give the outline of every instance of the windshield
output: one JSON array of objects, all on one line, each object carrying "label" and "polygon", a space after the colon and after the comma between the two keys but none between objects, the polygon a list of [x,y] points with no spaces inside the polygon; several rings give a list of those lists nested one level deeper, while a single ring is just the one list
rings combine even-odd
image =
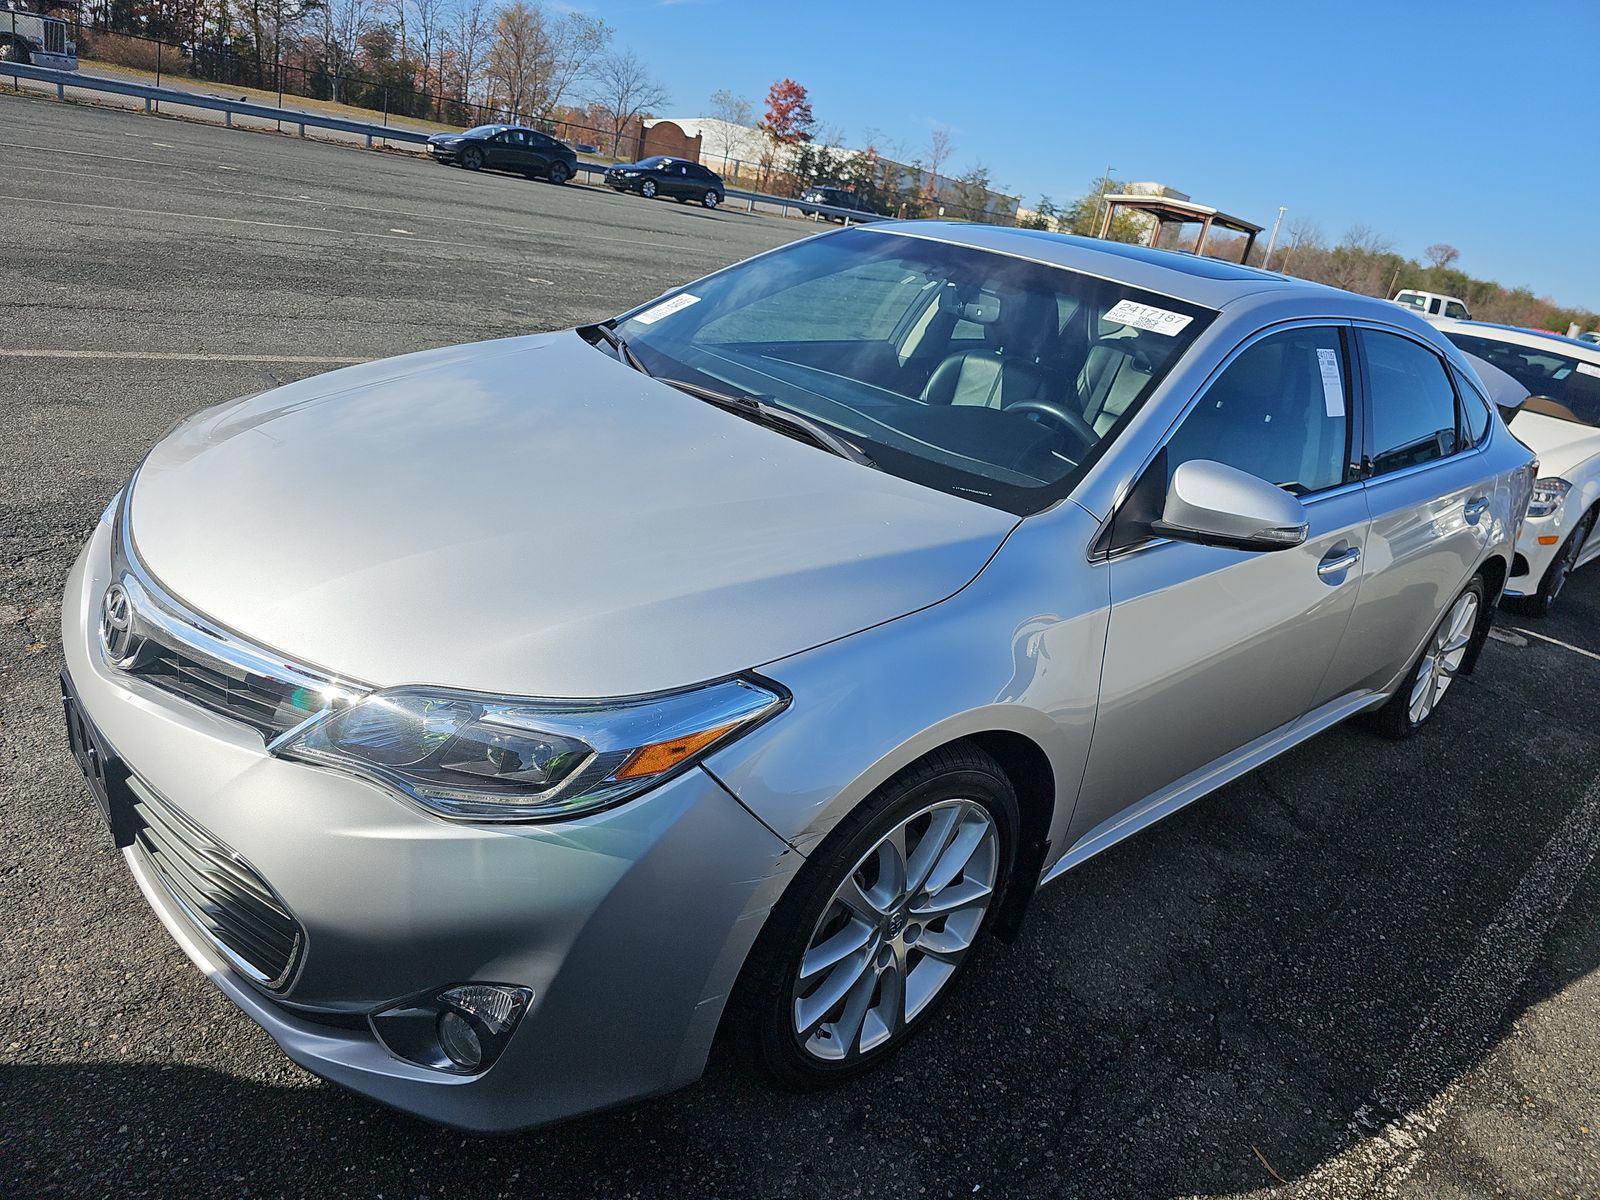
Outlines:
[{"label": "windshield", "polygon": [[1518,410],[1556,417],[1600,428],[1600,365],[1563,353],[1557,345],[1532,347],[1464,333],[1450,332],[1446,336],[1460,349],[1487,361],[1515,379],[1531,395]]},{"label": "windshield", "polygon": [[658,377],[761,398],[837,430],[882,468],[918,482],[1025,515],[1062,497],[1215,314],[1198,306],[1053,266],[917,237],[855,229],[812,239],[735,266],[631,315],[619,328],[648,370]]}]

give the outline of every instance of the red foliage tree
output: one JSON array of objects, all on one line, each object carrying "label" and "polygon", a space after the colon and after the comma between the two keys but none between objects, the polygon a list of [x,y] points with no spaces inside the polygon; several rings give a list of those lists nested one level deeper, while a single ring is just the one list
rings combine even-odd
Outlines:
[{"label": "red foliage tree", "polygon": [[767,107],[759,127],[774,141],[786,145],[810,141],[815,120],[806,89],[794,80],[785,78],[774,83],[767,94]]}]

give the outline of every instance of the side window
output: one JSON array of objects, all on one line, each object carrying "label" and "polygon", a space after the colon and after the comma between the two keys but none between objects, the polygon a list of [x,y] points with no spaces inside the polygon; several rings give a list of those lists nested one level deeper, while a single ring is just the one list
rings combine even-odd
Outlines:
[{"label": "side window", "polygon": [[1371,439],[1372,469],[1375,474],[1387,473],[1452,455],[1459,448],[1454,390],[1442,359],[1419,343],[1394,334],[1363,330],[1360,334],[1367,364],[1372,430]]},{"label": "side window", "polygon": [[1300,495],[1333,487],[1345,481],[1348,460],[1349,378],[1340,330],[1330,327],[1295,328],[1265,337],[1247,348],[1214,381],[1171,438],[1166,449],[1169,473],[1186,460],[1207,459],[1235,467]]},{"label": "side window", "polygon": [[1461,421],[1460,430],[1464,446],[1475,446],[1482,442],[1488,431],[1490,415],[1487,398],[1461,373],[1452,366],[1451,371],[1459,397]]},{"label": "side window", "polygon": [[1446,304],[1445,313],[1446,317],[1453,319],[1468,319],[1468,311],[1465,306],[1457,302],[1451,301]]}]

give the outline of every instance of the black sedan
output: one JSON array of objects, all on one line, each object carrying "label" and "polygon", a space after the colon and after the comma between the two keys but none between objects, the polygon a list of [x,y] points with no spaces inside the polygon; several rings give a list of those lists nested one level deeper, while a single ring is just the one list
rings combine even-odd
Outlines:
[{"label": "black sedan", "polygon": [[647,198],[672,197],[681,203],[696,199],[707,208],[716,208],[725,194],[724,184],[720,177],[701,165],[682,159],[665,156],[654,156],[633,164],[618,164],[605,172],[605,184],[618,191],[633,191]]},{"label": "black sedan", "polygon": [[428,139],[428,152],[438,162],[460,166],[473,171],[485,168],[524,174],[529,178],[544,178],[561,185],[574,176],[577,166],[577,153],[564,143],[540,131],[516,125],[492,124],[469,129],[462,133],[437,134]]}]

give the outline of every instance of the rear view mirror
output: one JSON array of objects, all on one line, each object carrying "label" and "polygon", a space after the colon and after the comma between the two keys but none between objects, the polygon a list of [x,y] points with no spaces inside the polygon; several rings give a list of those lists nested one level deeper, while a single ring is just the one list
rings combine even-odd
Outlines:
[{"label": "rear view mirror", "polygon": [[1179,465],[1173,473],[1160,519],[1150,523],[1151,534],[1173,540],[1248,550],[1282,550],[1302,545],[1308,536],[1308,518],[1302,502],[1284,490],[1243,471],[1211,460],[1190,460]]}]

